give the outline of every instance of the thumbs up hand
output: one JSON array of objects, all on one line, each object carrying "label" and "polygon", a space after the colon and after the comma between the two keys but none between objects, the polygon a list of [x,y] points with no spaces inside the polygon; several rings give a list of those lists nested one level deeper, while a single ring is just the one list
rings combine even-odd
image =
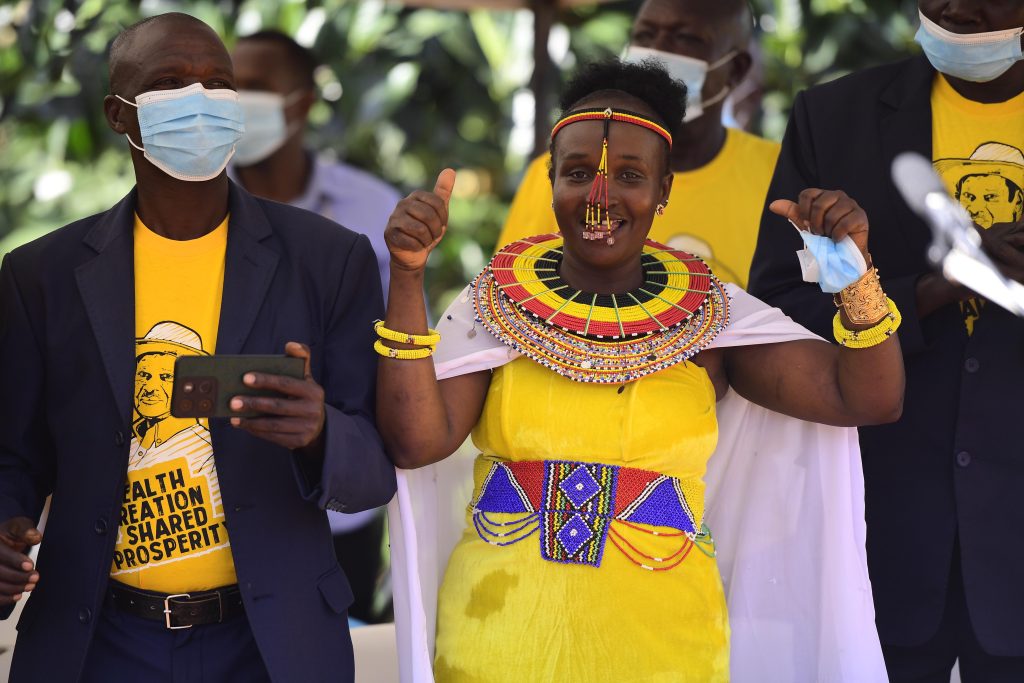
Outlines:
[{"label": "thumbs up hand", "polygon": [[423,270],[430,253],[439,243],[445,233],[448,221],[448,206],[457,173],[453,169],[445,168],[439,175],[432,192],[417,190],[398,203],[388,222],[384,237],[391,256],[392,267],[410,271]]}]

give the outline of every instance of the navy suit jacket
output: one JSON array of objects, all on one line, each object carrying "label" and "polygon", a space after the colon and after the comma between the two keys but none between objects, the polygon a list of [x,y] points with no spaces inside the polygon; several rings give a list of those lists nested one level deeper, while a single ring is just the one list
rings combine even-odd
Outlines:
[{"label": "navy suit jacket", "polygon": [[[1024,323],[993,304],[986,306],[969,337],[957,303],[940,309],[921,320],[915,302],[916,281],[931,268],[925,259],[931,231],[906,205],[891,180],[891,163],[898,153],[912,150],[932,159],[931,87],[936,73],[923,56],[859,72],[801,93],[796,100],[767,199],[794,198],[806,187],[844,190],[863,206],[870,221],[869,247],[886,291],[904,316],[899,332],[907,376],[904,412],[898,423],[859,430],[865,475],[868,561],[881,642],[906,647],[920,644],[936,633],[944,608],[954,543],[959,539],[964,586],[972,625],[982,646],[993,655],[1024,657],[1024,545],[1018,542],[1024,519],[1024,450],[1019,443],[1021,394],[1024,383]],[[752,267],[749,291],[828,339],[835,308],[815,284],[802,283],[796,252],[802,242],[787,221],[765,210]]]},{"label": "navy suit jacket", "polygon": [[[346,681],[354,676],[346,613],[352,594],[335,557],[324,507],[352,513],[386,504],[395,491],[395,476],[373,424],[376,359],[372,323],[383,311],[375,256],[366,238],[309,212],[253,197],[232,183],[224,282],[216,353],[223,354],[280,354],[288,340],[311,346],[313,375],[326,392],[325,457],[321,473],[307,473],[293,452],[231,427],[224,419],[210,420],[215,457],[234,561],[248,619],[267,668],[275,681]],[[37,520],[47,495],[53,496],[38,560],[40,580],[20,619],[11,681],[74,681],[80,676],[107,586],[118,524],[130,443],[135,349],[133,266],[134,191],[105,213],[78,221],[7,254],[0,274],[0,521],[21,514]]]}]

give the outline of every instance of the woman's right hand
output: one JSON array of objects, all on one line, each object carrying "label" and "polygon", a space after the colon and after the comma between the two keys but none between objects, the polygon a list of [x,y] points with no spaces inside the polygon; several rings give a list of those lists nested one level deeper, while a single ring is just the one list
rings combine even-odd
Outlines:
[{"label": "woman's right hand", "polygon": [[444,236],[448,220],[448,206],[457,173],[452,168],[445,168],[439,175],[432,192],[417,190],[399,202],[388,221],[384,236],[391,258],[391,267],[407,271],[421,271],[425,266],[429,255]]},{"label": "woman's right hand", "polygon": [[808,188],[801,192],[796,202],[784,199],[774,200],[769,206],[769,210],[778,215],[787,219],[799,229],[808,231],[817,235],[827,235],[837,243],[848,235],[861,252],[866,263],[871,263],[868,247],[869,222],[866,213],[860,205],[843,191]]}]

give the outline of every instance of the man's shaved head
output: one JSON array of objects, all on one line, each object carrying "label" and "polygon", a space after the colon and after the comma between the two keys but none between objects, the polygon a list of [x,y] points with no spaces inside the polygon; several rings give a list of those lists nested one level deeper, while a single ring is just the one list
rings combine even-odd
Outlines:
[{"label": "man's shaved head", "polygon": [[114,132],[126,136],[133,141],[132,154],[137,176],[155,172],[165,175],[143,159],[136,147],[142,144],[137,112],[131,102],[145,92],[180,90],[198,83],[206,90],[236,89],[230,56],[216,32],[203,22],[191,16],[179,13],[168,13],[143,20],[127,28],[116,37],[109,50],[110,94],[104,100],[104,110],[107,123]]},{"label": "man's shaved head", "polygon": [[134,52],[140,37],[146,37],[152,30],[161,29],[195,32],[207,32],[220,43],[220,38],[213,29],[200,20],[188,14],[173,12],[142,19],[121,31],[112,42],[108,54],[108,63],[111,92],[120,94],[127,76],[126,72],[131,68],[129,56]]}]

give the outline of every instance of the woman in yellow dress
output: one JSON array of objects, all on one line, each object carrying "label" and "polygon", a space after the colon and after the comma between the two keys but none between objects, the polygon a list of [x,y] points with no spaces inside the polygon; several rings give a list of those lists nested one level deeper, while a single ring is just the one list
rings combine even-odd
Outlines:
[{"label": "woman in yellow dress", "polygon": [[[804,420],[850,426],[888,421],[899,417],[904,375],[897,338],[898,312],[885,298],[872,268],[838,293],[837,347],[817,340],[709,349],[728,324],[732,296],[699,259],[645,239],[654,216],[668,202],[673,177],[667,164],[673,129],[683,117],[684,90],[657,66],[612,62],[585,69],[563,96],[563,116],[552,132],[553,207],[562,233],[531,238],[504,247],[461,297],[476,319],[466,336],[489,335],[509,349],[510,363],[438,381],[430,356],[441,339],[428,328],[421,293],[426,257],[443,237],[454,172],[442,171],[433,192],[415,192],[398,205],[386,231],[393,273],[386,320],[379,325],[378,425],[397,466],[412,469],[448,458],[470,434],[479,450],[465,532],[451,556],[438,601],[435,677],[439,681],[728,681],[730,625],[711,535],[704,523],[704,473],[719,436],[715,402],[731,388],[754,403]],[[777,201],[772,208],[817,235],[852,239],[868,263],[865,213],[840,191],[807,190],[797,202]]]}]

